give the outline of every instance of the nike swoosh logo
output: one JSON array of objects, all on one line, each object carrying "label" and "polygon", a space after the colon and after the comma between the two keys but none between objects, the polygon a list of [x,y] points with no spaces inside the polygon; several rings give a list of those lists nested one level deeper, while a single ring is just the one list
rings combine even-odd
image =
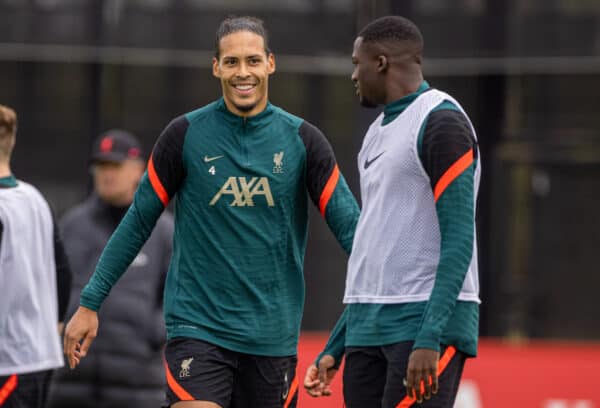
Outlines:
[{"label": "nike swoosh logo", "polygon": [[382,155],[386,152],[385,151],[383,152],[382,152],[378,155],[373,158],[369,161],[368,159],[365,160],[364,167],[365,170],[375,161]]},{"label": "nike swoosh logo", "polygon": [[204,161],[206,162],[210,162],[221,158],[224,157],[223,155],[211,157],[209,157],[205,155],[204,157]]}]

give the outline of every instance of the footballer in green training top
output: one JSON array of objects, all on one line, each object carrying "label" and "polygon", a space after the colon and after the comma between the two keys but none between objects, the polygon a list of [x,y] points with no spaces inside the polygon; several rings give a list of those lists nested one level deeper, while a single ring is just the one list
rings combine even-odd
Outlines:
[{"label": "footballer in green training top", "polygon": [[95,272],[82,294],[79,308],[67,328],[64,348],[73,368],[87,352],[98,326],[97,313],[103,300],[145,242],[157,218],[171,200],[175,198],[175,228],[173,254],[165,288],[164,305],[168,342],[165,354],[169,404],[178,407],[259,407],[263,408],[294,407],[297,399],[296,352],[304,299],[303,263],[307,234],[309,197],[317,207],[342,247],[349,253],[359,213],[358,206],[338,168],[331,146],[318,128],[268,102],[268,78],[275,70],[275,59],[268,46],[267,34],[260,20],[250,17],[237,17],[224,20],[217,32],[213,73],[221,82],[224,97],[199,109],[176,118],[163,131],[155,145],[132,206],[107,245]]}]

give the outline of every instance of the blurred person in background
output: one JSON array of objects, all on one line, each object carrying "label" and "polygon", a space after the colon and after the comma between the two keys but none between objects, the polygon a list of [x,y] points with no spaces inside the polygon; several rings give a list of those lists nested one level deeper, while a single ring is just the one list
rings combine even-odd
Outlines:
[{"label": "blurred person in background", "polygon": [[330,395],[329,385],[345,352],[343,383],[345,404],[349,408],[408,407],[417,402],[423,407],[453,407],[466,358],[476,356],[478,343],[479,297],[475,211],[481,168],[475,131],[467,115],[455,99],[424,81],[421,68],[423,39],[419,30],[411,21],[399,16],[388,16],[373,21],[359,33],[354,44],[352,60],[355,67],[352,76],[361,104],[367,107],[384,106],[384,110],[369,128],[358,156],[362,204],[362,209],[349,262],[344,301],[347,306],[324,351],[306,373],[305,386],[311,396]]},{"label": "blurred person in background", "polygon": [[[164,400],[164,375],[162,363],[162,351],[166,338],[162,309],[164,283],[172,251],[173,218],[169,213],[165,213],[158,219],[154,231],[130,265],[127,275],[114,286],[111,297],[104,303],[98,315],[105,321],[94,343],[94,353],[75,371],[64,369],[57,372],[51,388],[50,406],[57,408],[75,407],[79,408],[158,407]],[[67,212],[60,222],[67,254],[70,258],[74,276],[68,315],[72,315],[77,308],[82,289],[92,274],[104,247],[134,199],[134,195],[145,168],[141,144],[136,137],[127,131],[115,129],[104,133],[95,141],[91,158],[91,170],[93,178],[93,191],[87,199]]]},{"label": "blurred person in background", "polygon": [[0,287],[2,292],[0,296],[0,406],[8,408],[45,408],[52,370],[64,365],[59,339],[71,287],[71,274],[53,214],[47,202],[35,187],[16,178],[11,171],[10,162],[16,139],[17,127],[17,114],[10,108],[0,104]]},{"label": "blurred person in background", "polygon": [[156,220],[175,196],[175,228],[174,251],[165,289],[165,314],[169,339],[165,351],[168,403],[175,408],[290,408],[296,406],[298,383],[296,379],[297,346],[304,301],[303,264],[308,224],[308,198],[313,201],[344,250],[350,251],[359,211],[358,206],[338,168],[332,148],[322,132],[312,124],[268,103],[268,79],[275,71],[275,58],[269,49],[266,31],[261,21],[250,16],[224,19],[217,31],[213,73],[221,82],[223,98],[173,120],[158,138],[133,204],[106,247],[94,274],[82,293],[79,308],[66,328],[65,351],[72,369],[83,360],[98,328],[97,311],[149,235]]}]

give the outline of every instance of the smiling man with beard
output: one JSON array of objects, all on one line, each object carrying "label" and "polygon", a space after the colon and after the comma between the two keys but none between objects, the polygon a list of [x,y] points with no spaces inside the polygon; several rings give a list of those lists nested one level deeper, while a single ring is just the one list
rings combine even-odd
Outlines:
[{"label": "smiling man with beard", "polygon": [[296,352],[304,299],[303,261],[307,234],[309,197],[316,206],[343,248],[350,252],[359,211],[358,206],[338,168],[331,146],[318,128],[268,102],[268,79],[275,71],[275,59],[268,46],[267,35],[261,21],[250,16],[224,20],[217,32],[213,73],[221,82],[223,97],[215,102],[174,119],[158,138],[132,205],[106,247],[94,274],[82,292],[79,308],[66,328],[65,349],[71,368],[75,367],[87,353],[98,328],[97,312],[110,290],[139,251],[166,205],[175,197],[175,228],[173,251],[164,294],[164,308],[168,339],[165,353],[168,405],[178,408],[295,408],[297,396]]}]

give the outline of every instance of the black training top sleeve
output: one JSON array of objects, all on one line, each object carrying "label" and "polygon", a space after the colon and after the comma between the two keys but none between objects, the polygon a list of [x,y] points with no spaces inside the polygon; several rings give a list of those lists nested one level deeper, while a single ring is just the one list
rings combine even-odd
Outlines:
[{"label": "black training top sleeve", "polygon": [[59,321],[63,321],[66,313],[71,291],[72,277],[72,273],[57,224],[54,214],[52,215],[53,227],[53,232],[54,250],[56,269],[57,290],[58,298],[58,315]]},{"label": "black training top sleeve", "polygon": [[[152,184],[155,190],[163,188],[167,195],[167,203],[175,194],[179,189],[186,174],[183,158],[183,148],[185,137],[189,124],[186,117],[183,115],[174,119],[163,131],[157,141],[153,149],[149,163],[149,176]],[[159,196],[165,205],[165,197],[161,197],[159,191],[156,191]],[[159,184],[155,184],[158,180]]]},{"label": "black training top sleeve", "polygon": [[305,146],[306,152],[306,186],[311,199],[326,221],[330,229],[346,252],[350,253],[360,211],[355,199],[338,167],[333,150],[327,139],[319,129],[306,121],[299,127],[299,134]]},{"label": "black training top sleeve", "polygon": [[475,173],[477,149],[473,132],[466,116],[461,111],[450,109],[439,109],[431,112],[426,123],[423,136],[421,156],[423,164],[430,178],[440,231],[440,252],[434,285],[421,320],[421,324],[412,349],[425,348],[439,351],[440,340],[445,327],[454,312],[457,300],[465,279],[473,254],[475,208],[474,200]]},{"label": "black training top sleeve", "polygon": [[476,142],[472,132],[471,127],[467,119],[463,113],[457,110],[447,109],[442,110],[434,111],[429,115],[423,136],[421,155],[422,162],[425,169],[430,178],[431,187],[434,189],[440,179],[453,164],[471,149],[473,149],[474,161],[477,157]]},{"label": "black training top sleeve", "polygon": [[189,123],[185,116],[180,116],[171,122],[160,135],[155,145],[148,163],[148,169],[140,181],[133,202],[106,245],[98,262],[94,273],[81,293],[80,304],[85,307],[97,311],[112,288],[127,269],[147,240],[150,236],[157,221],[167,205],[180,188],[186,176],[185,165],[183,157],[183,148],[185,137]]},{"label": "black training top sleeve", "polygon": [[300,127],[299,132],[301,138],[305,146],[307,154],[307,188],[312,201],[318,208],[326,185],[330,178],[336,166],[336,161],[333,150],[325,136],[316,126],[304,121]]}]

